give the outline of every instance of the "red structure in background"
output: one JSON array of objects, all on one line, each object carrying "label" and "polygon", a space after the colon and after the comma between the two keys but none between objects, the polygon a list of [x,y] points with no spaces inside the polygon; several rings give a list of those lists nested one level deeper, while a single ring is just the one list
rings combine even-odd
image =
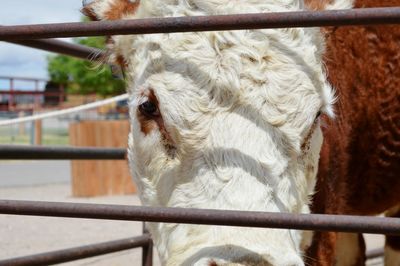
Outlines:
[{"label": "red structure in background", "polygon": [[[36,78],[16,77],[0,76],[0,80],[4,80],[8,81],[9,85],[8,89],[6,88],[1,88],[4,90],[0,90],[0,111],[12,111],[16,112],[21,111],[30,111],[42,109],[45,106],[49,106],[58,107],[65,101],[66,97],[63,85],[59,84],[52,83],[45,79]],[[15,85],[16,81],[29,82],[33,84],[34,89],[28,90],[24,90],[16,89]],[[31,96],[32,98],[31,103],[20,103],[17,97],[22,95]],[[44,90],[40,90],[39,86],[40,82],[45,82]]]}]

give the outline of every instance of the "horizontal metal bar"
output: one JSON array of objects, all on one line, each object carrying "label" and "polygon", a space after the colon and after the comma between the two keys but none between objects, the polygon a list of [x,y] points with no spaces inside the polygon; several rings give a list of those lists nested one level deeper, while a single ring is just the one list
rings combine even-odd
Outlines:
[{"label": "horizontal metal bar", "polygon": [[230,15],[205,16],[183,17],[157,18],[111,21],[65,23],[53,24],[24,25],[12,26],[0,26],[0,40],[6,41],[15,40],[66,37],[116,35],[139,34],[202,31],[236,30],[245,29],[276,28],[299,27],[334,26],[355,25],[384,24],[395,24],[400,23],[400,7],[392,7],[390,8],[372,8],[343,10],[321,11],[309,11],[265,13]]},{"label": "horizontal metal bar", "polygon": [[[32,95],[59,96],[63,95],[67,96],[65,92],[59,90],[54,92],[39,91],[29,90],[31,89],[22,90],[24,89],[12,90],[11,92],[10,88],[0,88],[0,95],[8,95],[12,94],[17,95]],[[82,95],[81,93],[73,92],[69,93],[68,91],[68,96],[75,95],[83,96]]]},{"label": "horizontal metal bar", "polygon": [[151,239],[149,234],[145,234],[140,236],[95,244],[88,245],[72,248],[54,251],[22,257],[0,260],[0,266],[29,266],[50,265],[82,259],[106,254],[144,246],[151,244]]},{"label": "horizontal metal bar", "polygon": [[371,217],[359,216],[335,215],[309,214],[299,214],[243,211],[200,209],[151,207],[95,204],[43,202],[27,201],[0,200],[0,214],[6,214],[63,217],[76,218],[141,221],[174,223],[197,224],[249,227],[278,228],[322,231],[361,232],[377,234],[400,235],[400,218]]},{"label": "horizontal metal bar", "polygon": [[52,96],[56,96],[65,95],[65,93],[61,92],[50,92],[42,91],[24,90],[10,90],[6,91],[4,90],[0,90],[0,95],[39,95]]},{"label": "horizontal metal bar", "polygon": [[0,160],[124,160],[126,157],[126,149],[122,148],[108,148],[86,147],[58,146],[45,146],[11,145],[0,145]]},{"label": "horizontal metal bar", "polygon": [[47,79],[37,78],[22,77],[10,76],[0,76],[0,80],[13,80],[30,81],[34,82],[36,81],[45,82],[49,81]]},{"label": "horizontal metal bar", "polygon": [[105,58],[105,53],[99,49],[77,44],[69,43],[64,41],[48,39],[49,40],[35,40],[13,41],[8,42],[29,47],[57,53],[72,56],[83,59],[97,61],[101,60]]}]

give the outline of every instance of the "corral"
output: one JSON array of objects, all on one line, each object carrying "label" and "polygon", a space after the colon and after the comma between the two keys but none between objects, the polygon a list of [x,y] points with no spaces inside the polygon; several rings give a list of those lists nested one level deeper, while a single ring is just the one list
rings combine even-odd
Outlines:
[{"label": "corral", "polygon": [[[103,205],[95,206],[89,205],[8,201],[0,201],[0,213],[8,214],[50,216],[101,219],[183,223],[283,228],[323,231],[362,232],[399,235],[400,227],[400,220],[392,218],[359,217],[355,216],[303,215],[230,211],[165,209],[161,208],[109,206]],[[40,25],[27,27],[0,27],[0,40],[10,41],[56,37],[93,35],[104,34],[134,34],[183,31],[218,30],[253,28],[298,27],[350,25],[357,25],[377,23],[384,24],[400,23],[400,8],[382,8],[378,9],[364,9],[345,11],[309,12],[298,12],[291,14],[257,14],[191,18],[148,19],[121,23],[98,22],[87,24]],[[54,263],[76,259],[139,246],[144,246],[143,265],[151,265],[150,257],[151,241],[147,234],[137,238],[99,245],[94,247],[81,247],[77,249],[16,259],[0,262],[6,265],[38,265]],[[26,148],[2,146],[0,152],[1,159],[104,159],[125,159],[125,151],[113,149],[43,148]]]}]

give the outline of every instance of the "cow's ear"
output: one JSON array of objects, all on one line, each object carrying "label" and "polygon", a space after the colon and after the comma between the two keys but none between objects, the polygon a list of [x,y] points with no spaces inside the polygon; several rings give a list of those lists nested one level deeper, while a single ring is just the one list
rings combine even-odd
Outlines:
[{"label": "cow's ear", "polygon": [[136,10],[139,5],[139,0],[133,1],[135,0],[83,0],[83,4],[82,13],[94,21],[107,20],[117,20],[134,14]]},{"label": "cow's ear", "polygon": [[313,10],[333,10],[350,9],[352,8],[355,1],[356,0],[304,0],[305,5],[308,9]]},{"label": "cow's ear", "polygon": [[[82,13],[90,19],[94,21],[110,20],[129,19],[133,18],[139,5],[139,0],[83,0],[83,4]],[[113,71],[113,75],[119,76],[127,66],[129,56],[128,52],[131,50],[126,48],[126,40],[127,36],[107,36],[107,49],[106,55],[103,61],[111,65],[111,70],[121,70],[117,72]]]}]

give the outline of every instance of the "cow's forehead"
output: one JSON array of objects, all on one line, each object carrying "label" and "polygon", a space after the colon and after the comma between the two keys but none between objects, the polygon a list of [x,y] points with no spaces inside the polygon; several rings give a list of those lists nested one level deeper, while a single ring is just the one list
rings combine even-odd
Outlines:
[{"label": "cow's forehead", "polygon": [[240,0],[214,0],[210,1],[198,0],[187,0],[183,1],[177,0],[153,0],[151,1],[142,1],[138,11],[138,16],[178,16],[213,15],[222,14],[245,13],[268,12],[276,12],[302,9],[304,6],[303,0],[286,0],[282,1],[270,0],[250,0],[246,1]]},{"label": "cow's forehead", "polygon": [[172,73],[179,74],[188,78],[194,83],[196,88],[205,90],[215,97],[226,94],[230,97],[240,95],[251,99],[266,97],[275,90],[291,93],[293,88],[302,87],[303,90],[308,90],[312,93],[320,94],[326,80],[319,61],[317,49],[312,42],[312,36],[308,36],[302,29],[288,29],[284,30],[270,30],[215,32],[185,33],[164,34],[141,36],[134,37],[128,49],[130,72],[134,83],[133,87],[141,86],[151,75],[165,73],[166,77]]}]

